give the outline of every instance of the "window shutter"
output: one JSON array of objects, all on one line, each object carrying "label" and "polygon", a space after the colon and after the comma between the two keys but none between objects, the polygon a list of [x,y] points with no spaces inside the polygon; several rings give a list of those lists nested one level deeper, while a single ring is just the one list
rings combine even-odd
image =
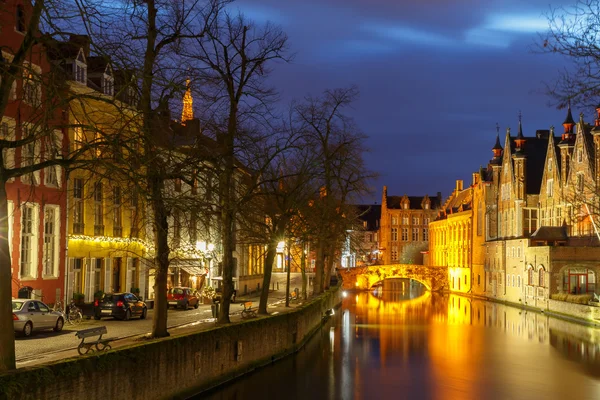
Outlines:
[{"label": "window shutter", "polygon": [[71,300],[73,296],[74,282],[74,258],[68,258],[68,266],[67,283],[67,287],[66,298],[64,307],[66,308],[67,304],[70,303]]},{"label": "window shutter", "polygon": [[125,276],[125,290],[129,292],[132,287],[133,281],[132,279],[133,263],[133,258],[127,256],[126,261],[126,268],[127,268]]},{"label": "window shutter", "polygon": [[140,296],[144,299],[146,299],[146,268],[144,260],[140,258],[137,264],[138,265],[139,273],[139,281],[138,283],[140,291]]},{"label": "window shutter", "polygon": [[111,293],[112,291],[112,267],[111,258],[106,256],[105,261],[105,271],[104,292],[107,293]]},{"label": "window shutter", "polygon": [[90,283],[91,289],[91,293],[92,293],[91,297],[91,301],[93,301],[94,300],[95,288],[97,284],[99,285],[100,282],[96,282],[96,258],[92,258],[90,259],[91,269],[90,267],[91,275],[91,285]]}]

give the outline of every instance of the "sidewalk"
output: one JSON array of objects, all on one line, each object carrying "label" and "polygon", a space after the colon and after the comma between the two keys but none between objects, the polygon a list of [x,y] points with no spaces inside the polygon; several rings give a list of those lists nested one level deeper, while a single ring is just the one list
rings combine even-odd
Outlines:
[{"label": "sidewalk", "polygon": [[[177,336],[189,334],[214,328],[218,326],[216,319],[212,317],[212,312],[211,305],[202,304],[198,307],[206,316],[206,318],[183,324],[169,327],[168,330],[171,336]],[[33,366],[51,363],[74,357],[82,357],[78,354],[77,347],[51,352],[43,353],[34,358],[22,360],[16,364],[18,368]],[[285,308],[285,290],[270,291],[268,310],[271,315],[288,312],[305,302],[302,300],[295,300],[290,302],[290,308]],[[259,294],[252,294],[254,295],[238,296],[235,303],[230,304],[230,320],[232,324],[238,323],[242,322],[241,313],[243,309],[243,303],[249,301],[253,302],[252,306],[258,308],[260,298]],[[159,339],[149,339],[150,332],[143,334],[139,334],[125,337],[109,342],[113,350],[118,348],[151,340],[161,340]],[[255,318],[268,318],[268,316],[258,316]],[[94,351],[90,351],[87,355],[94,355]],[[110,338],[110,331],[105,337]],[[80,329],[87,329],[83,325]]]}]

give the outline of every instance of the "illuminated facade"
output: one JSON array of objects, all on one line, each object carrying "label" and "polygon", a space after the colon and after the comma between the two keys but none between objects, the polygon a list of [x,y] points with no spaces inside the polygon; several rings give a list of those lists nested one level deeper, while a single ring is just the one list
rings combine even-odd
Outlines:
[{"label": "illuminated facade", "polygon": [[342,268],[350,268],[358,266],[378,264],[379,258],[379,224],[381,217],[381,206],[376,204],[371,205],[357,205],[357,220],[360,224],[347,232],[346,240],[342,249],[341,261],[340,263]]},{"label": "illuminated facade", "polygon": [[517,136],[512,136],[508,130],[502,147],[498,138],[493,150],[494,156],[482,176],[488,187],[485,206],[485,252],[486,296],[517,303],[547,308],[549,299],[556,293],[593,296],[599,271],[597,262],[600,252],[600,243],[596,228],[598,215],[597,188],[600,156],[600,113],[593,126],[585,123],[581,114],[578,124],[574,122],[569,106],[561,135],[556,137],[553,129],[536,131],[534,136],[525,137],[520,120]]},{"label": "illuminated facade", "polygon": [[384,185],[382,198],[380,228],[380,251],[383,264],[401,263],[406,264],[421,264],[421,251],[427,251],[429,238],[429,223],[434,220],[441,204],[441,192],[434,197],[424,196],[388,196],[387,187]]},{"label": "illuminated facade", "polygon": [[482,225],[483,209],[483,195],[484,188],[480,174],[473,174],[473,184],[464,190],[462,180],[456,180],[456,188],[441,208],[435,221],[430,224],[429,261],[431,266],[443,266],[448,267],[448,280],[450,290],[457,292],[483,294],[484,290],[485,278],[483,271],[483,254],[481,250],[484,240]]},{"label": "illuminated facade", "polygon": [[[32,297],[51,304],[63,297],[64,293],[66,237],[66,223],[65,174],[61,167],[50,167],[10,179],[5,185],[8,205],[8,231],[12,276],[12,296],[17,298],[20,289],[27,287],[32,289]],[[60,106],[57,106],[45,83],[51,82],[50,66],[44,49],[39,45],[35,45],[26,56],[11,89],[6,107],[0,117],[0,134],[3,139],[12,141],[34,136],[40,138],[28,144],[12,149],[4,150],[3,157],[6,169],[27,167],[44,160],[62,157],[67,151],[64,132],[60,127],[61,119]],[[4,60],[12,61],[24,38],[32,9],[30,2],[12,1],[2,1],[0,16],[0,65]],[[2,74],[11,72],[6,67]]]},{"label": "illuminated facade", "polygon": [[[144,258],[147,252],[147,246],[144,240],[144,202],[135,189],[117,177],[116,169],[121,162],[135,166],[140,146],[134,140],[138,119],[135,111],[136,97],[130,82],[114,71],[106,59],[90,56],[87,36],[74,36],[67,42],[58,42],[49,50],[56,69],[64,74],[66,90],[72,95],[85,95],[70,103],[64,115],[68,129],[70,152],[82,152],[81,160],[90,160],[90,166],[74,170],[69,175],[67,200],[68,260],[66,271],[66,300],[81,296],[87,302],[94,301],[94,295],[100,292],[138,292],[144,298],[148,297],[148,269]],[[114,101],[115,93],[119,93],[119,98]]]}]

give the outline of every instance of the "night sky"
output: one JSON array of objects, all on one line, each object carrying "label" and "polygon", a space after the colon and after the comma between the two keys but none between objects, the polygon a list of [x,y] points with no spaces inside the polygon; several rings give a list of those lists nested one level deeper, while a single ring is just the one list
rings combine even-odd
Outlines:
[{"label": "night sky", "polygon": [[[233,4],[248,17],[259,23],[269,20],[280,25],[288,35],[295,57],[292,63],[276,65],[271,81],[280,91],[283,102],[332,88],[357,85],[361,94],[351,113],[368,138],[369,152],[365,157],[368,167],[381,175],[373,184],[375,193],[363,201],[380,203],[382,186],[387,184],[389,195],[417,195],[442,193],[445,199],[451,192],[457,179],[463,179],[466,187],[471,181],[471,174],[491,159],[498,122],[502,139],[508,126],[516,136],[520,110],[525,136],[533,136],[536,129],[548,129],[552,124],[559,130],[566,114],[544,91],[544,82],[552,82],[567,62],[558,56],[534,54],[533,47],[548,24],[545,15],[553,7],[572,5],[575,0],[556,0],[551,4],[546,0],[238,0]],[[592,110],[573,109],[575,119],[582,110],[587,121],[592,121]]]}]

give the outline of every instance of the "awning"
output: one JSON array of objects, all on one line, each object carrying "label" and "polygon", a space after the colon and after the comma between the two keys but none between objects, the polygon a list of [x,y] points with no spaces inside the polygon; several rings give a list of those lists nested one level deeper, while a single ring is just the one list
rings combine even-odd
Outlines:
[{"label": "awning", "polygon": [[193,275],[205,275],[206,270],[204,268],[189,266],[181,266],[180,268],[187,272],[188,274]]}]

